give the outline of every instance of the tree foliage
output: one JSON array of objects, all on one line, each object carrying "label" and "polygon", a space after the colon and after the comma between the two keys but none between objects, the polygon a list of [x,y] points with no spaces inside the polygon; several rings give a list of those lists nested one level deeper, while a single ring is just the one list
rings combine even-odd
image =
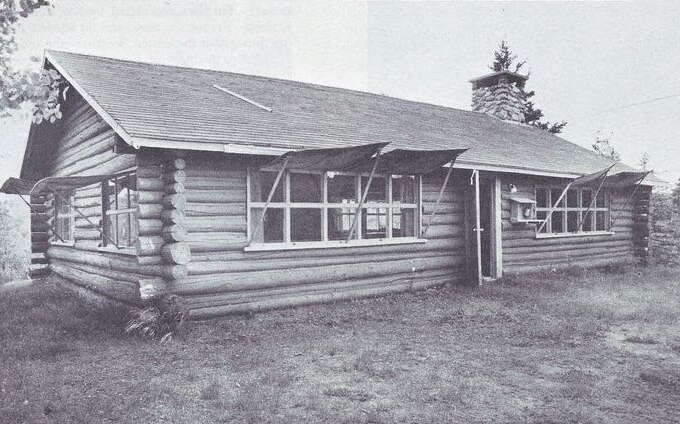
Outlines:
[{"label": "tree foliage", "polygon": [[32,104],[33,121],[37,123],[47,120],[54,122],[62,116],[59,104],[59,96],[65,96],[68,86],[59,73],[54,70],[45,70],[39,73],[27,70],[16,70],[12,63],[12,57],[18,48],[15,37],[18,26],[22,20],[28,17],[38,9],[50,6],[50,2],[46,0],[0,0],[0,117],[7,116],[11,110],[19,109],[25,104]]},{"label": "tree foliage", "polygon": [[615,161],[618,162],[620,161],[620,156],[618,152],[614,148],[610,142],[610,137],[598,134],[595,141],[592,145],[593,150],[602,156]]},{"label": "tree foliage", "polygon": [[680,180],[679,178],[671,192],[671,196],[672,202],[674,209],[676,212],[680,212]]},{"label": "tree foliage", "polygon": [[[523,87],[521,89],[524,96],[526,109],[525,114],[525,122],[530,125],[537,127],[555,134],[561,132],[567,124],[567,121],[553,122],[541,120],[544,116],[542,110],[535,105],[531,99],[535,94],[534,90],[526,92]],[[525,64],[527,60],[517,61],[517,55],[513,53],[506,41],[502,40],[498,47],[494,52],[494,58],[493,63],[488,67],[495,72],[508,71],[518,73]]]},{"label": "tree foliage", "polygon": [[639,161],[639,166],[641,170],[646,171],[648,168],[650,160],[650,155],[646,152],[644,152],[641,157]]}]

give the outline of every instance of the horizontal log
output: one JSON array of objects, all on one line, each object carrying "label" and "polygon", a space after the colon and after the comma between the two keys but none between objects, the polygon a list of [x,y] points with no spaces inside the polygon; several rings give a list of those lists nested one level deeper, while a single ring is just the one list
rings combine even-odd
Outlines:
[{"label": "horizontal log", "polygon": [[61,266],[56,264],[50,264],[50,270],[60,276],[88,289],[108,296],[117,299],[134,302],[138,301],[139,297],[139,289],[137,284],[116,280],[92,273],[85,272],[74,268]]},{"label": "horizontal log", "polygon": [[149,177],[151,178],[141,177],[137,176],[137,187],[138,191],[163,191],[165,184],[161,178],[157,178]]},{"label": "horizontal log", "polygon": [[186,265],[190,261],[191,255],[190,248],[188,244],[183,242],[178,242],[174,243],[164,244],[161,248],[161,255],[167,263],[182,265]]},{"label": "horizontal log", "polygon": [[188,233],[186,229],[180,225],[174,224],[172,225],[164,226],[161,231],[161,235],[165,241],[170,242],[175,242],[186,241],[188,237]]},{"label": "horizontal log", "polygon": [[34,242],[45,242],[48,240],[49,236],[47,232],[32,232],[31,235],[31,241]]},{"label": "horizontal log", "polygon": [[188,202],[185,208],[186,215],[190,217],[199,216],[246,216],[246,208],[245,203],[198,203]]},{"label": "horizontal log", "polygon": [[137,284],[140,279],[149,277],[132,270],[113,269],[106,267],[91,265],[81,262],[69,261],[56,258],[50,258],[50,264],[54,265],[58,265],[65,268],[71,268],[98,275],[103,276],[118,281],[123,281]]},{"label": "horizontal log", "polygon": [[251,261],[266,262],[270,260],[282,259],[315,258],[322,260],[327,257],[350,256],[359,256],[381,254],[402,254],[407,255],[422,252],[450,252],[455,253],[464,246],[464,240],[460,238],[452,239],[429,240],[425,243],[402,244],[328,248],[297,250],[283,250],[242,252],[243,244],[239,251],[211,252],[201,254],[192,250],[192,262],[211,261]]},{"label": "horizontal log", "polygon": [[160,203],[158,204],[137,204],[137,217],[141,219],[160,219],[163,211],[163,207]]},{"label": "horizontal log", "polygon": [[175,171],[168,170],[163,174],[163,178],[166,183],[185,183],[187,179],[185,170],[173,170]]},{"label": "horizontal log", "polygon": [[81,240],[102,240],[102,235],[100,231],[96,229],[77,228],[75,232],[75,238]]},{"label": "horizontal log", "polygon": [[165,208],[185,209],[188,197],[184,194],[170,194],[168,195],[164,195],[162,199],[162,203]]},{"label": "horizontal log", "polygon": [[167,225],[173,224],[182,225],[186,222],[186,216],[184,210],[174,209],[164,209],[160,215],[161,221]]},{"label": "horizontal log", "polygon": [[168,169],[178,170],[182,170],[186,168],[186,163],[185,159],[181,158],[174,158],[167,161],[166,165]]},{"label": "horizontal log", "polygon": [[503,262],[508,264],[519,263],[525,263],[533,260],[535,263],[548,262],[555,260],[567,260],[571,259],[576,260],[589,257],[608,254],[614,256],[618,254],[628,253],[632,253],[633,245],[614,248],[593,248],[583,249],[579,251],[567,251],[547,252],[529,253],[513,254],[508,252],[503,254]]},{"label": "horizontal log", "polygon": [[201,167],[193,164],[185,170],[187,178],[197,177],[220,178],[241,178],[245,179],[246,174],[245,170],[232,170],[220,168]]},{"label": "horizontal log", "polygon": [[608,255],[604,256],[583,258],[576,260],[570,258],[559,260],[554,260],[547,264],[538,264],[534,262],[530,263],[504,264],[504,272],[507,274],[530,273],[537,272],[548,269],[559,269],[572,267],[576,266],[585,268],[589,268],[593,267],[619,263],[631,263],[632,258],[632,254],[628,253],[622,253],[615,255]]},{"label": "horizontal log", "polygon": [[139,281],[139,286],[140,298],[143,300],[147,300],[165,294],[168,290],[167,283],[162,279],[143,279]]},{"label": "horizontal log", "polygon": [[420,271],[455,267],[464,263],[464,258],[459,258],[447,256],[407,259],[401,259],[397,261],[371,263],[356,267],[345,265],[336,265],[291,269],[286,272],[280,270],[221,274],[209,277],[203,276],[190,276],[183,280],[173,289],[179,294],[202,294],[279,287],[299,284],[318,283],[351,279],[364,279],[378,277],[390,274],[416,273]]},{"label": "horizontal log", "polygon": [[229,189],[233,190],[236,189],[245,190],[246,186],[246,180],[245,176],[235,178],[222,178],[200,177],[190,177],[186,178],[185,185],[187,189],[194,190],[225,190]]},{"label": "horizontal log", "polygon": [[166,194],[162,191],[138,191],[138,203],[141,204],[156,204],[154,205],[162,204],[163,199]]},{"label": "horizontal log", "polygon": [[75,164],[59,172],[56,176],[78,175],[82,176],[86,176],[104,174],[114,174],[135,166],[136,164],[134,155],[116,155],[112,153],[106,152],[91,158],[89,158]]},{"label": "horizontal log", "polygon": [[294,296],[331,291],[340,292],[353,289],[379,286],[392,285],[411,282],[417,284],[424,281],[430,281],[441,278],[450,281],[460,280],[463,269],[446,269],[444,270],[425,271],[418,273],[416,278],[412,273],[401,275],[392,275],[368,279],[358,280],[335,281],[329,283],[298,285],[289,287],[249,290],[240,292],[220,293],[205,295],[194,295],[184,297],[187,307],[191,309],[231,304],[242,304],[294,295]]},{"label": "horizontal log", "polygon": [[[280,270],[285,273],[292,269],[333,265],[349,265],[362,266],[366,263],[385,261],[393,261],[404,259],[424,258],[441,256],[443,252],[429,250],[401,253],[382,252],[370,254],[357,254],[351,249],[347,249],[343,255],[322,257],[307,257],[304,251],[297,251],[299,256],[278,259],[249,257],[247,252],[242,255],[241,260],[216,261],[198,262],[192,256],[192,261],[188,265],[189,275],[201,275],[240,272],[253,271]],[[460,256],[464,256],[464,241],[457,242]],[[452,251],[451,256],[456,254]]]},{"label": "horizontal log", "polygon": [[173,184],[168,184],[164,186],[164,191],[169,194],[182,194],[186,192],[186,190],[185,186],[181,183],[171,183]]},{"label": "horizontal log", "polygon": [[222,217],[191,217],[186,220],[186,229],[190,232],[235,232],[246,233],[246,216],[240,216],[234,217],[232,216],[226,216]]},{"label": "horizontal log", "polygon": [[255,302],[210,307],[190,310],[190,318],[197,319],[213,317],[223,315],[241,313],[262,311],[280,308],[284,308],[339,301],[371,297],[412,290],[420,290],[444,284],[447,280],[446,276],[426,281],[411,283],[403,283],[338,292],[333,290],[323,293],[302,295],[283,297]]},{"label": "horizontal log", "polygon": [[162,168],[157,165],[143,165],[138,163],[137,174],[138,178],[162,178],[163,174]]},{"label": "horizontal log", "polygon": [[31,222],[31,232],[46,232],[50,227],[50,225],[46,222],[34,221],[36,222]]},{"label": "horizontal log", "polygon": [[112,130],[107,132],[100,134],[77,147],[64,153],[65,154],[55,156],[55,160],[53,162],[53,171],[58,171],[74,164],[83,159],[105,152],[112,152],[113,147],[115,144],[115,136]]},{"label": "horizontal log", "polygon": [[159,219],[137,219],[138,227],[138,231],[140,236],[145,236],[156,235],[160,234],[163,227],[163,222]]},{"label": "horizontal log", "polygon": [[240,190],[190,190],[186,192],[186,198],[188,202],[205,203],[219,203],[242,202],[246,202],[246,194],[245,190]]},{"label": "horizontal log", "polygon": [[585,235],[581,236],[566,237],[544,238],[535,239],[535,234],[534,234],[530,238],[520,239],[507,239],[502,241],[503,249],[508,249],[516,247],[536,247],[537,249],[548,246],[561,245],[571,245],[569,246],[588,245],[602,242],[621,241],[629,240],[633,237],[627,234],[619,234],[607,235],[589,236]]},{"label": "horizontal log", "polygon": [[136,251],[139,256],[160,256],[161,248],[164,243],[165,243],[162,237],[159,235],[157,236],[141,236],[137,238],[136,243]]}]

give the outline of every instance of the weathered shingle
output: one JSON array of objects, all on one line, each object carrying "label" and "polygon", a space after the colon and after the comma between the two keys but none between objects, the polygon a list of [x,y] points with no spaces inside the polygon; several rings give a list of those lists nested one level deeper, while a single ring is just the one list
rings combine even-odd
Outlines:
[{"label": "weathered shingle", "polygon": [[[606,166],[608,161],[586,149],[534,127],[508,123],[480,113],[349,90],[264,77],[135,62],[55,51],[50,51],[49,56],[134,139],[270,146],[295,149],[306,148],[336,147],[389,141],[392,148],[433,149],[470,148],[460,157],[459,162],[539,171],[580,174],[593,172]],[[274,110],[269,112],[217,89],[215,84]]]}]

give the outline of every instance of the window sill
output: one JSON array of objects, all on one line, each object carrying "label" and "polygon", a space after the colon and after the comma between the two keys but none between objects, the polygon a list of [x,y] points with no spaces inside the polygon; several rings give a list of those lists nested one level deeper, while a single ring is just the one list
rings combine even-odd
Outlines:
[{"label": "window sill", "polygon": [[597,236],[610,236],[616,233],[609,231],[593,231],[591,232],[569,233],[559,233],[555,234],[551,233],[540,233],[535,235],[535,239],[558,238],[586,237]]},{"label": "window sill", "polygon": [[266,251],[289,250],[316,249],[339,248],[374,246],[393,245],[406,244],[419,244],[426,243],[428,239],[423,239],[412,237],[407,238],[387,239],[372,239],[345,241],[340,240],[336,241],[306,242],[284,243],[262,243],[252,244],[243,249],[247,252]]},{"label": "window sill", "polygon": [[50,245],[59,246],[64,246],[71,247],[75,246],[75,241],[64,241],[66,242],[58,241],[50,241],[49,243]]},{"label": "window sill", "polygon": [[137,254],[136,249],[132,248],[124,248],[120,249],[115,247],[98,247],[96,251],[108,253],[112,253],[129,256],[137,256]]}]

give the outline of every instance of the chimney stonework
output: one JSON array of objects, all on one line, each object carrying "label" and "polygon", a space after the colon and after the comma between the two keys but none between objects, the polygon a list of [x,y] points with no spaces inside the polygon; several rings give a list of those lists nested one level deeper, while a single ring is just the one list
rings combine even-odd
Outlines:
[{"label": "chimney stonework", "polygon": [[507,71],[501,71],[471,80],[469,81],[473,84],[472,103],[472,110],[488,114],[503,120],[525,123],[526,101],[523,92],[524,84],[529,77]]}]

